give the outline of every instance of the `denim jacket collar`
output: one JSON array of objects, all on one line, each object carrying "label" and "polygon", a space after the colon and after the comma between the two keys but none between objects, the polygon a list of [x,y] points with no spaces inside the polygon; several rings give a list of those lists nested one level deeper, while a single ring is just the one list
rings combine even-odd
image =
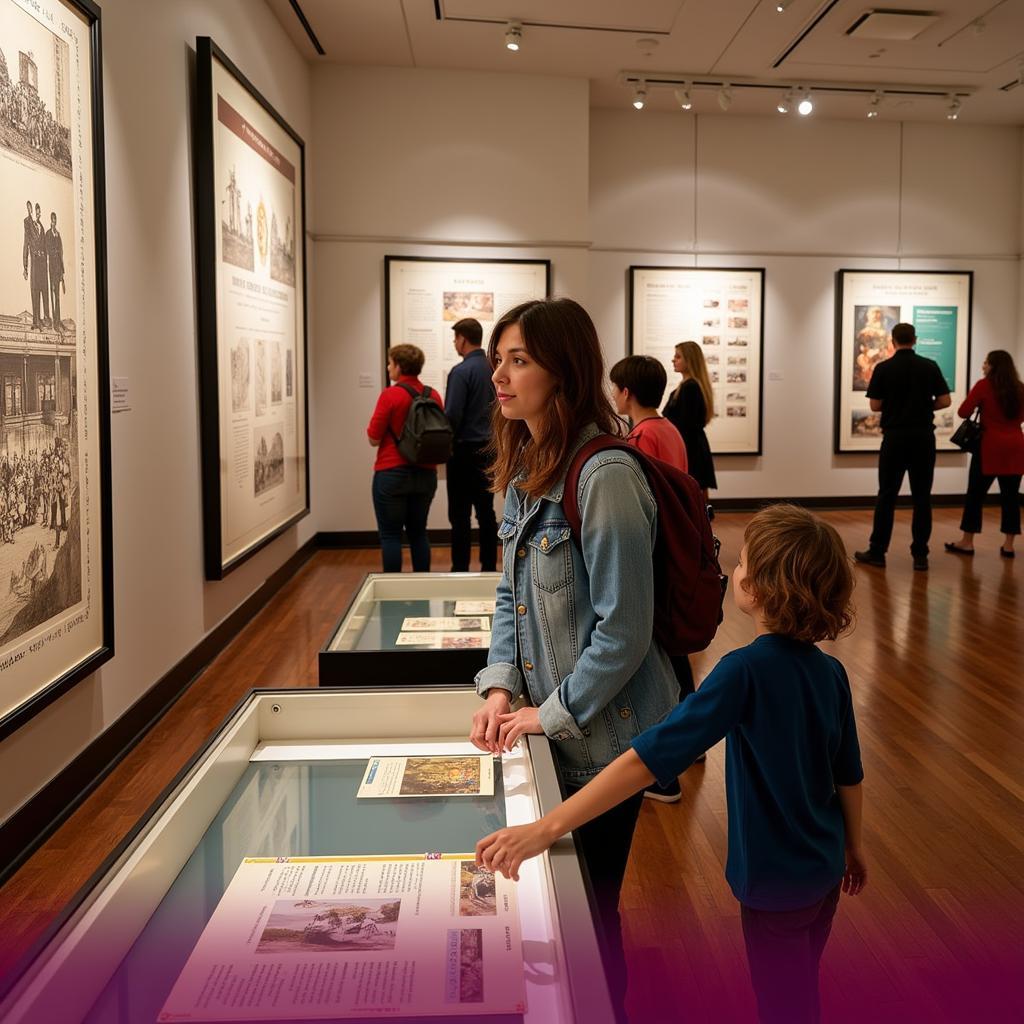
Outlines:
[{"label": "denim jacket collar", "polygon": [[552,485],[546,493],[542,495],[542,499],[557,503],[561,503],[563,497],[568,468],[573,458],[582,446],[600,433],[600,428],[592,422],[582,428],[576,438],[565,463],[564,470],[560,476]]}]

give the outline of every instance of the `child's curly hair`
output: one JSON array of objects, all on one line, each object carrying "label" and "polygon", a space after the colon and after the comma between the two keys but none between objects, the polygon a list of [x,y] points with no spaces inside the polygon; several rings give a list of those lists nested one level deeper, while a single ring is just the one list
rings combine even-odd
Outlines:
[{"label": "child's curly hair", "polygon": [[751,520],[744,533],[746,548],[746,576],[742,586],[756,599],[769,630],[799,640],[813,643],[825,639],[833,640],[849,629],[853,622],[852,597],[854,578],[843,542],[833,527],[804,508],[790,504],[776,504],[759,511]]}]

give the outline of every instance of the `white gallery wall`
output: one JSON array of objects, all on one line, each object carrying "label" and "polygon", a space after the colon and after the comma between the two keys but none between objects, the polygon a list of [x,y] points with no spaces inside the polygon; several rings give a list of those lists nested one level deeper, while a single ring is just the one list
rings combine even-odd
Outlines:
[{"label": "white gallery wall", "polygon": [[203,572],[191,134],[192,70],[196,35],[211,35],[307,142],[307,163],[310,158],[310,71],[267,6],[250,0],[106,0],[102,3],[110,362],[111,374],[129,378],[131,411],[114,415],[111,424],[115,638],[115,658],[54,703],[0,745],[0,822],[44,785],[266,580],[317,528],[315,515],[309,516],[223,581],[207,583]]}]

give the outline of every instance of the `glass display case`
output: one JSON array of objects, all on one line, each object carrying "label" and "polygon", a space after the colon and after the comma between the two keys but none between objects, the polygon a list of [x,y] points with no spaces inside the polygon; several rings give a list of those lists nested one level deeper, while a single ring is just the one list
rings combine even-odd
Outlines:
[{"label": "glass display case", "polygon": [[318,655],[320,686],[450,684],[471,685],[475,674],[486,665],[494,598],[501,573],[369,573]]},{"label": "glass display case", "polygon": [[[201,1011],[163,1015],[171,993],[245,858],[259,858],[268,869],[304,858],[426,861],[446,854],[471,853],[478,838],[503,825],[530,822],[561,800],[561,787],[547,739],[536,735],[494,763],[493,793],[476,796],[432,796],[426,799],[361,799],[356,797],[375,758],[480,755],[463,739],[478,698],[463,686],[252,691],[68,909],[45,944],[0,1003],[0,1018],[6,1022],[134,1024],[141,1021],[210,1019]],[[567,836],[543,856],[524,863],[515,890],[522,950],[525,1013],[460,1015],[460,1020],[546,1024],[612,1024],[614,1017],[604,980],[589,897],[572,838]],[[232,1020],[313,1020],[318,1014],[254,1014]],[[428,1020],[429,1016],[377,1012],[373,1019]]]}]

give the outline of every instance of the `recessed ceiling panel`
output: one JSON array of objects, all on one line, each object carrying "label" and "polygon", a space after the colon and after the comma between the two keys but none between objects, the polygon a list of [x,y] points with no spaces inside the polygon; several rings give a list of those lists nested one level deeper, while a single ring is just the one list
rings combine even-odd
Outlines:
[{"label": "recessed ceiling panel", "polygon": [[876,9],[866,12],[847,29],[847,35],[857,39],[878,40],[913,40],[930,27],[940,20],[940,16],[929,12],[919,11],[914,12],[881,10]]},{"label": "recessed ceiling panel", "polygon": [[502,20],[516,19],[525,22],[553,25],[566,25],[640,32],[671,32],[684,0],[547,0],[441,0],[441,9],[445,18],[493,19]]}]

